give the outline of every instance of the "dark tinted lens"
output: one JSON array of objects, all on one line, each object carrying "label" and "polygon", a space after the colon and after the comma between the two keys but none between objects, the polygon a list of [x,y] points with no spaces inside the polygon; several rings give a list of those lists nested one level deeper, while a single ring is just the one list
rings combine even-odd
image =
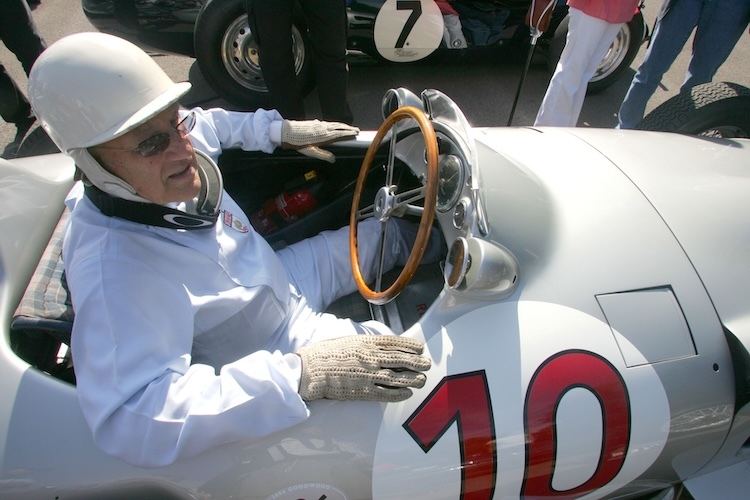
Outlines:
[{"label": "dark tinted lens", "polygon": [[153,136],[141,142],[135,149],[144,157],[149,157],[154,156],[166,150],[169,145],[170,139],[170,133],[162,133]]},{"label": "dark tinted lens", "polygon": [[196,119],[195,112],[191,111],[191,112],[187,114],[183,120],[178,123],[176,129],[183,134],[187,134],[191,132],[195,125]]}]

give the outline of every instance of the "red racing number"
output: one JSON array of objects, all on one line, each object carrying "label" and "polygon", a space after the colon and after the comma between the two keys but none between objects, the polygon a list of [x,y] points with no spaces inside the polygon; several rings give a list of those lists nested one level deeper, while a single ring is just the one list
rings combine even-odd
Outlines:
[{"label": "red racing number", "polygon": [[[526,460],[521,495],[533,497],[578,497],[605,485],[613,479],[621,469],[626,457],[631,430],[631,417],[628,393],[624,381],[614,366],[601,356],[585,351],[572,350],[559,353],[545,360],[530,380],[524,408],[524,422],[526,438]],[[497,454],[493,414],[486,372],[480,371],[446,376],[402,425],[426,454],[455,421],[457,427],[461,461],[461,499],[482,500],[491,498],[495,489],[497,472]],[[556,454],[556,414],[560,401],[567,392],[575,388],[583,388],[590,391],[600,402],[602,414],[602,445],[596,469],[592,476],[582,484],[570,490],[558,491],[552,487]]]},{"label": "red racing number", "polygon": [[[524,416],[526,439],[526,463],[522,496],[565,497],[577,497],[604,486],[614,478],[623,466],[627,452],[631,429],[630,405],[626,385],[617,370],[606,359],[590,352],[573,350],[559,353],[547,359],[537,370],[530,382],[525,405]],[[555,420],[556,411],[563,396],[573,388],[583,388],[588,390],[600,401],[602,416],[602,445],[595,472],[587,481],[575,488],[564,491],[556,491],[552,486],[557,444]]]},{"label": "red racing number", "polygon": [[497,460],[494,421],[485,371],[474,372],[445,377],[403,425],[406,430],[420,446],[426,454],[455,421],[457,425],[461,460],[461,498],[475,500],[491,499],[496,484]]}]

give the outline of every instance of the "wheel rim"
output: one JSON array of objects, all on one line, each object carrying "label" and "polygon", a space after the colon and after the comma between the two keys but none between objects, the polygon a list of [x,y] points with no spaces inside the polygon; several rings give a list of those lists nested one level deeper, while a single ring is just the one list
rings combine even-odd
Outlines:
[{"label": "wheel rim", "polygon": [[630,46],[631,38],[631,33],[628,25],[624,24],[618,33],[599,66],[596,72],[590,81],[594,82],[605,79],[619,68],[626,58]]},{"label": "wheel rim", "polygon": [[[259,61],[259,50],[256,42],[249,27],[246,15],[240,15],[228,26],[221,43],[221,55],[223,64],[227,72],[232,79],[243,87],[255,92],[267,93],[267,87],[263,77]],[[297,27],[292,26],[292,46],[294,58],[295,72],[298,76],[302,69],[305,59],[305,48],[303,38]]]}]

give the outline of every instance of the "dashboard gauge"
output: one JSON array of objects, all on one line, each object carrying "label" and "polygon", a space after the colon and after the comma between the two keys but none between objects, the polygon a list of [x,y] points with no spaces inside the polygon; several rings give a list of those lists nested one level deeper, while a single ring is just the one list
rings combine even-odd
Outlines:
[{"label": "dashboard gauge", "polygon": [[455,155],[446,155],[440,159],[439,168],[439,175],[437,199],[437,209],[443,213],[453,207],[460,195],[464,179],[464,173],[461,159]]},{"label": "dashboard gauge", "polygon": [[456,229],[461,229],[466,221],[467,211],[467,205],[465,199],[456,204],[454,209],[452,222]]}]

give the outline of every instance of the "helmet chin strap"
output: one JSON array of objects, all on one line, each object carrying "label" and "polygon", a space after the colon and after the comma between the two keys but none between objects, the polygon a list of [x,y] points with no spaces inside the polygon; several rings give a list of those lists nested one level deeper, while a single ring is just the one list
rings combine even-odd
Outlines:
[{"label": "helmet chin strap", "polygon": [[90,184],[85,184],[85,194],[104,215],[120,218],[138,223],[167,228],[188,230],[209,228],[215,225],[220,212],[219,207],[223,191],[223,182],[219,169],[213,161],[203,153],[196,150],[199,177],[201,182],[200,194],[196,199],[187,203],[187,212],[154,203],[147,203],[129,200],[113,196]]}]

